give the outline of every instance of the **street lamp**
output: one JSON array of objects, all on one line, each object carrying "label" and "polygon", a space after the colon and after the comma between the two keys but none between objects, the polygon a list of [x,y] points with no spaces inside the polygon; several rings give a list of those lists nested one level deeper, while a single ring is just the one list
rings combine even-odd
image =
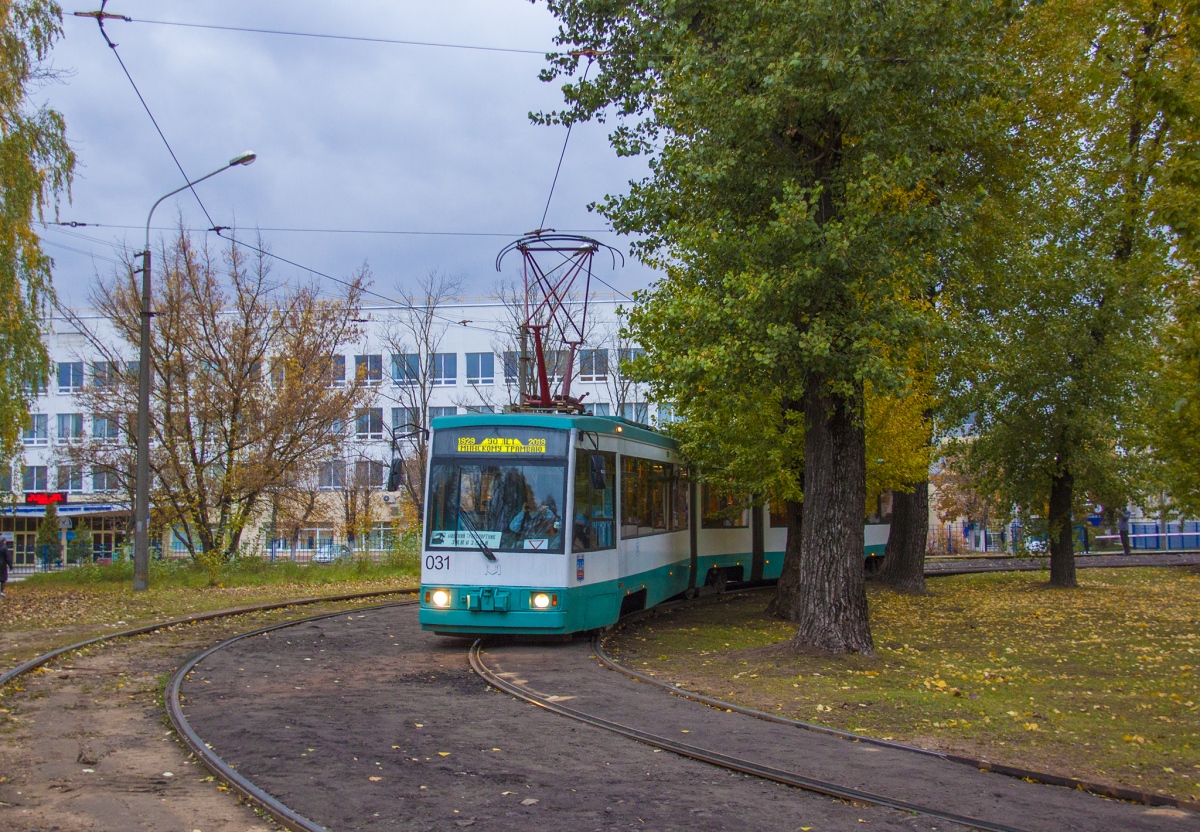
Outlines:
[{"label": "street lamp", "polygon": [[232,167],[249,165],[255,161],[257,155],[247,151],[232,159],[224,166],[204,176],[189,182],[159,198],[153,205],[147,217],[145,243],[142,266],[142,291],[139,366],[138,421],[134,511],[136,521],[134,543],[134,590],[148,590],[149,554],[149,456],[151,361],[151,267],[150,226],[154,211],[165,200]]}]

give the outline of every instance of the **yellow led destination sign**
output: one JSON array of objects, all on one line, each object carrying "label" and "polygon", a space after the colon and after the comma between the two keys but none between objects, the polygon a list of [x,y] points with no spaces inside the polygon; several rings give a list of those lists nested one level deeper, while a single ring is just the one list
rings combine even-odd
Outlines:
[{"label": "yellow led destination sign", "polygon": [[547,443],[545,438],[537,438],[531,437],[524,441],[518,438],[493,436],[489,437],[478,438],[467,436],[459,436],[457,444],[458,453],[513,454],[547,454]]}]

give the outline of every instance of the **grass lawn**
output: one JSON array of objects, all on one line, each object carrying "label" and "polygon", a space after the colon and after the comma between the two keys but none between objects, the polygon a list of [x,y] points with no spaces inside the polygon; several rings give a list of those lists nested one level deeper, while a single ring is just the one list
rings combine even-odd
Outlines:
[{"label": "grass lawn", "polygon": [[8,584],[6,598],[0,598],[0,667],[8,667],[56,647],[108,631],[194,613],[309,596],[326,596],[400,588],[415,588],[420,581],[417,563],[386,564],[353,561],[303,566],[286,562],[273,564],[257,559],[246,559],[227,566],[213,578],[208,572],[187,563],[152,563],[149,591],[134,593],[132,589],[132,567],[128,563],[86,567],[35,576]]},{"label": "grass lawn", "polygon": [[795,628],[762,614],[770,594],[755,593],[643,620],[609,638],[609,648],[622,663],[694,691],[809,722],[997,762],[1200,800],[1200,694],[1195,671],[1200,662],[1200,568],[1128,568],[1081,571],[1078,591],[1051,589],[1045,572],[974,575],[933,579],[927,596],[908,596],[868,587],[876,658],[800,655],[786,646]]}]

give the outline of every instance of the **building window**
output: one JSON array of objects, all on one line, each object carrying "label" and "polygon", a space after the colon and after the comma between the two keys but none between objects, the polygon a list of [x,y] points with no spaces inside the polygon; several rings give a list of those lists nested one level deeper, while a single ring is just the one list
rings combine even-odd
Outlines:
[{"label": "building window", "polygon": [[622,375],[627,376],[630,374],[628,363],[633,361],[645,354],[645,350],[641,348],[618,349],[618,362]]},{"label": "building window", "polygon": [[629,538],[685,529],[688,527],[688,481],[683,478],[681,466],[664,462],[630,457],[621,457],[621,501],[622,538]]},{"label": "building window", "polygon": [[32,492],[44,492],[48,490],[48,471],[47,466],[23,466],[23,491],[27,493]]},{"label": "building window", "polygon": [[391,411],[392,421],[392,431],[397,437],[413,433],[422,428],[419,408],[411,407],[393,407]]},{"label": "building window", "polygon": [[341,386],[345,383],[346,367],[345,355],[335,355],[330,357],[329,364],[326,374],[326,387],[336,387]]},{"label": "building window", "polygon": [[383,435],[383,413],[382,408],[364,408],[357,411],[355,419],[356,435],[357,439],[381,439]]},{"label": "building window", "polygon": [[319,488],[322,490],[339,490],[344,488],[345,478],[345,462],[342,460],[334,460],[322,464],[319,474]]},{"label": "building window", "polygon": [[671,405],[661,404],[657,406],[656,419],[658,425],[665,425],[682,420]]},{"label": "building window", "polygon": [[35,383],[24,383],[24,389],[30,396],[45,395],[47,392],[46,378],[41,378]]},{"label": "building window", "polygon": [[58,387],[60,393],[74,393],[83,388],[84,368],[83,362],[58,362]]},{"label": "building window", "polygon": [[490,353],[466,353],[467,377],[467,383],[471,385],[489,386],[494,384],[494,354]]},{"label": "building window", "polygon": [[104,388],[109,387],[117,383],[119,374],[119,368],[116,362],[102,361],[92,363],[93,385],[98,388]]},{"label": "building window", "polygon": [[502,359],[505,382],[507,384],[515,384],[519,382],[520,374],[520,356],[519,352],[507,351],[503,353]]},{"label": "building window", "polygon": [[70,493],[83,493],[83,468],[79,465],[60,465],[57,470],[57,485],[60,490]]},{"label": "building window", "polygon": [[116,474],[111,468],[103,467],[98,467],[93,470],[92,479],[92,490],[97,493],[114,492],[118,490],[118,486]]},{"label": "building window", "polygon": [[48,443],[48,416],[45,414],[30,414],[31,424],[23,433],[23,439],[26,445],[42,445]]},{"label": "building window", "polygon": [[382,355],[377,354],[373,355],[356,355],[354,360],[356,379],[368,385],[379,385],[382,381]]},{"label": "building window", "polygon": [[648,404],[644,402],[640,403],[626,403],[621,405],[620,415],[627,420],[635,423],[644,424],[648,424]]},{"label": "building window", "polygon": [[418,384],[420,380],[419,363],[419,355],[415,353],[397,354],[392,356],[392,373],[393,383],[398,386],[408,386]]},{"label": "building window", "polygon": [[472,405],[465,408],[465,409],[468,414],[490,414],[495,413],[495,408],[490,405]]},{"label": "building window", "polygon": [[435,418],[453,416],[457,415],[457,408],[453,406],[447,407],[431,407],[428,409],[429,417],[431,420]]},{"label": "building window", "polygon": [[434,385],[443,386],[454,386],[457,381],[457,353],[434,353],[431,357],[431,368]]},{"label": "building window", "polygon": [[383,487],[386,480],[386,467],[382,461],[360,459],[355,462],[355,483],[357,487],[375,490]]},{"label": "building window", "polygon": [[595,403],[585,404],[585,414],[597,416],[607,416],[611,415],[610,403],[600,402]]},{"label": "building window", "polygon": [[83,417],[82,413],[75,413],[71,414],[58,414],[57,419],[57,437],[60,442],[64,442],[82,439],[84,434]]},{"label": "building window", "polygon": [[583,382],[602,382],[608,379],[608,357],[609,351],[605,349],[592,349],[580,351],[579,380]]},{"label": "building window", "polygon": [[114,418],[97,415],[93,415],[93,438],[107,442],[114,442],[118,439],[119,431],[118,420]]}]

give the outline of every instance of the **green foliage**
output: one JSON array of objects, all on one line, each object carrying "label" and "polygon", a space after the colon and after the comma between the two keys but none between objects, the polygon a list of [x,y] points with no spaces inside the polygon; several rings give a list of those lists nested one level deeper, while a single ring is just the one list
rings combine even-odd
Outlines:
[{"label": "green foliage", "polygon": [[1180,286],[1174,307],[1175,316],[1165,335],[1166,359],[1160,377],[1160,386],[1156,400],[1153,437],[1159,471],[1159,478],[1172,499],[1176,511],[1191,517],[1200,516],[1200,283],[1194,282]]},{"label": "green foliage", "polygon": [[[651,176],[598,206],[619,231],[643,234],[634,247],[645,262],[665,269],[666,277],[637,297],[630,327],[648,351],[638,369],[651,382],[654,398],[673,403],[686,422],[672,429],[709,475],[736,482],[746,490],[797,495],[804,394],[812,379],[862,417],[866,381],[884,396],[909,386],[908,346],[929,334],[929,292],[941,281],[945,243],[969,214],[980,160],[995,152],[981,102],[994,91],[996,72],[987,58],[1008,16],[1003,4],[898,2],[868,5],[795,1],[752,4],[551,2],[562,23],[560,42],[597,51],[595,73],[563,88],[571,108],[544,120],[603,118],[607,109],[639,117],[618,126],[611,138],[619,154],[651,153]],[[561,58],[548,76],[580,71],[583,57]]]},{"label": "green foliage", "polygon": [[1168,287],[1188,265],[1197,225],[1197,120],[1200,92],[1195,78],[1197,9],[1194,4],[1112,0],[1100,3],[1063,0],[1030,7],[1010,46],[1027,72],[1030,96],[1014,116],[1014,170],[1021,171],[1008,192],[992,194],[983,210],[989,219],[971,245],[976,251],[946,308],[952,330],[945,382],[954,393],[952,415],[960,419],[975,413],[977,438],[961,448],[982,489],[999,492],[1004,502],[1045,517],[1053,488],[1060,488],[1065,514],[1049,520],[1052,527],[1069,527],[1071,501],[1078,507],[1086,497],[1111,508],[1149,486],[1140,449],[1146,447],[1161,328],[1170,305]]},{"label": "green foliage", "polygon": [[51,259],[43,252],[34,226],[68,189],[76,159],[67,143],[64,119],[55,111],[29,102],[29,89],[50,74],[46,63],[52,44],[60,36],[61,9],[53,0],[17,0],[0,4],[0,311],[0,459],[11,459],[35,391],[44,383],[48,373],[48,358],[40,332],[52,298]]},{"label": "green foliage", "polygon": [[46,508],[45,514],[38,525],[36,536],[36,546],[39,557],[43,552],[48,551],[51,559],[57,559],[61,551],[61,531],[58,520],[57,506],[51,502]]}]

